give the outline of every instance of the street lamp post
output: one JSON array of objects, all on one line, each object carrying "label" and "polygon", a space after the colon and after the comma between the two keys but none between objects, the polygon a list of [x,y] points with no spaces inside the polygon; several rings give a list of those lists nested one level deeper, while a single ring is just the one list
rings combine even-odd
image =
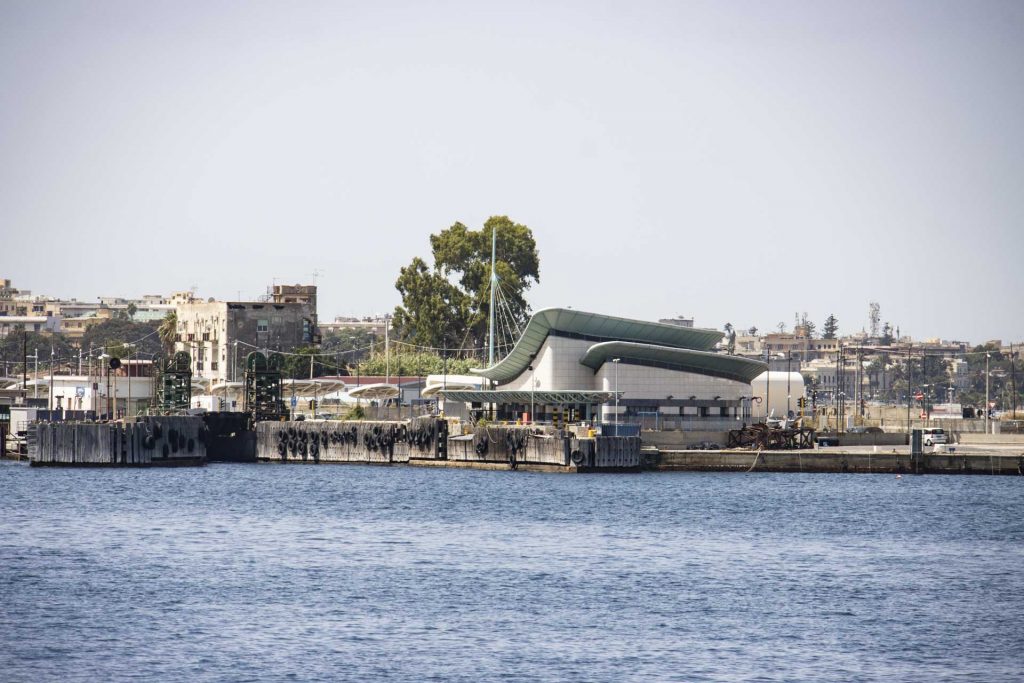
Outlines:
[{"label": "street lamp post", "polygon": [[[446,346],[443,350],[443,389],[446,393],[447,387],[447,351]],[[446,403],[441,403],[441,407],[440,412],[443,414],[446,407]],[[442,392],[442,401],[445,401],[444,394]],[[531,413],[531,421],[532,419],[532,411]]]},{"label": "street lamp post", "polygon": [[125,346],[127,351],[127,395],[126,414],[128,418],[132,418],[131,378],[132,376],[132,359],[131,352],[132,344],[126,342]]},{"label": "street lamp post", "polygon": [[48,420],[53,421],[54,388],[53,390],[54,382],[54,360],[55,354],[53,345],[51,346],[50,369],[50,376],[48,388]]},{"label": "street lamp post", "polygon": [[786,416],[787,420],[790,418],[791,410],[791,350],[787,350],[787,407]]},{"label": "street lamp post", "polygon": [[621,359],[619,358],[613,358],[612,360],[614,368],[615,390],[614,388],[615,422],[615,435],[619,436],[619,413],[618,404],[619,400],[618,385],[618,365]]},{"label": "street lamp post", "polygon": [[110,375],[109,360],[110,356],[106,355],[105,350],[99,357],[99,361],[101,362],[100,369],[101,374],[103,366],[106,365],[106,400],[105,413],[107,421],[111,419],[110,410]]},{"label": "street lamp post", "polygon": [[531,390],[530,394],[531,398],[530,413],[530,422],[531,424],[535,422],[535,387],[536,383],[534,366],[532,364],[527,367],[531,372]]}]

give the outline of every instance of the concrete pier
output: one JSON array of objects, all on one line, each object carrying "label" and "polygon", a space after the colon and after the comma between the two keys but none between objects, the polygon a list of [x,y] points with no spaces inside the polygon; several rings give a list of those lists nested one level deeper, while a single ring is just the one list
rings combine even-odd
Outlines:
[{"label": "concrete pier", "polygon": [[925,453],[918,455],[902,452],[845,452],[840,449],[787,451],[661,451],[651,449],[643,451],[649,469],[660,471],[707,471],[861,473],[967,474],[1006,475],[1024,475],[1024,455],[1006,454]]},{"label": "concrete pier", "polygon": [[32,466],[117,466],[134,467],[203,465],[206,461],[206,433],[201,418],[186,416],[162,416],[158,417],[141,417],[131,422],[42,422],[35,425],[33,438],[29,439],[28,458]]},{"label": "concrete pier", "polygon": [[448,422],[440,418],[424,417],[406,421],[308,421],[259,423],[256,428],[256,452],[259,460],[273,462],[392,464],[444,467],[465,467],[481,469],[521,469],[537,471],[636,471],[641,467],[640,439],[636,437],[603,437],[581,438],[568,431],[519,426],[478,426],[470,434],[448,435]]}]

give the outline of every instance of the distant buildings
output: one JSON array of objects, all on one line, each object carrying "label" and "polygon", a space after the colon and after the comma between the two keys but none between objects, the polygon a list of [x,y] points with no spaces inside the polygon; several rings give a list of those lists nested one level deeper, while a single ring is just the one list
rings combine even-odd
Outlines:
[{"label": "distant buildings", "polygon": [[337,316],[332,322],[321,322],[318,327],[322,335],[326,335],[346,330],[363,330],[381,339],[385,338],[385,332],[390,323],[390,317],[385,316],[367,317],[362,318]]},{"label": "distant buildings", "polygon": [[147,295],[137,300],[118,297],[101,297],[97,302],[90,302],[33,295],[31,291],[16,289],[8,278],[0,281],[0,336],[4,336],[15,329],[36,332],[60,332],[73,341],[80,340],[90,326],[110,319],[121,318],[141,322],[160,320],[175,308],[173,301],[160,295]]},{"label": "distant buildings", "polygon": [[0,338],[4,338],[10,334],[23,331],[39,333],[48,332],[61,332],[60,320],[51,316],[13,315],[0,316]]}]

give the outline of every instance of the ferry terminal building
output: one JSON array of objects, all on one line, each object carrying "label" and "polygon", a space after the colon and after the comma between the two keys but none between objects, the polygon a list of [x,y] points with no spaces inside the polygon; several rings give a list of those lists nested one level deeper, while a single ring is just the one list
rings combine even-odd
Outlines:
[{"label": "ferry terminal building", "polygon": [[558,415],[569,421],[653,422],[661,429],[711,430],[736,428],[740,422],[751,422],[751,381],[768,368],[762,361],[713,352],[722,335],[720,331],[628,319],[563,308],[548,308],[534,313],[512,351],[493,366],[472,371],[492,383],[493,390],[442,389],[435,385],[434,392],[448,401],[467,402],[480,411],[494,405],[494,419],[547,421]]}]

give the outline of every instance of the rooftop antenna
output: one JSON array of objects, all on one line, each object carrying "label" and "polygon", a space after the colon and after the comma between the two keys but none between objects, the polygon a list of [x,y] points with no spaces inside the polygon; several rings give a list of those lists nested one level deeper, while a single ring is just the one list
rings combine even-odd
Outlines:
[{"label": "rooftop antenna", "polygon": [[495,298],[497,282],[497,278],[495,265],[496,259],[496,226],[492,228],[492,257],[491,261],[490,292],[489,329],[489,349],[488,354],[489,366],[494,366],[495,332]]},{"label": "rooftop antenna", "polygon": [[318,276],[322,275],[323,273],[324,272],[318,269],[314,269],[312,273],[311,273],[313,280],[313,286],[315,287],[317,283],[317,280]]}]

